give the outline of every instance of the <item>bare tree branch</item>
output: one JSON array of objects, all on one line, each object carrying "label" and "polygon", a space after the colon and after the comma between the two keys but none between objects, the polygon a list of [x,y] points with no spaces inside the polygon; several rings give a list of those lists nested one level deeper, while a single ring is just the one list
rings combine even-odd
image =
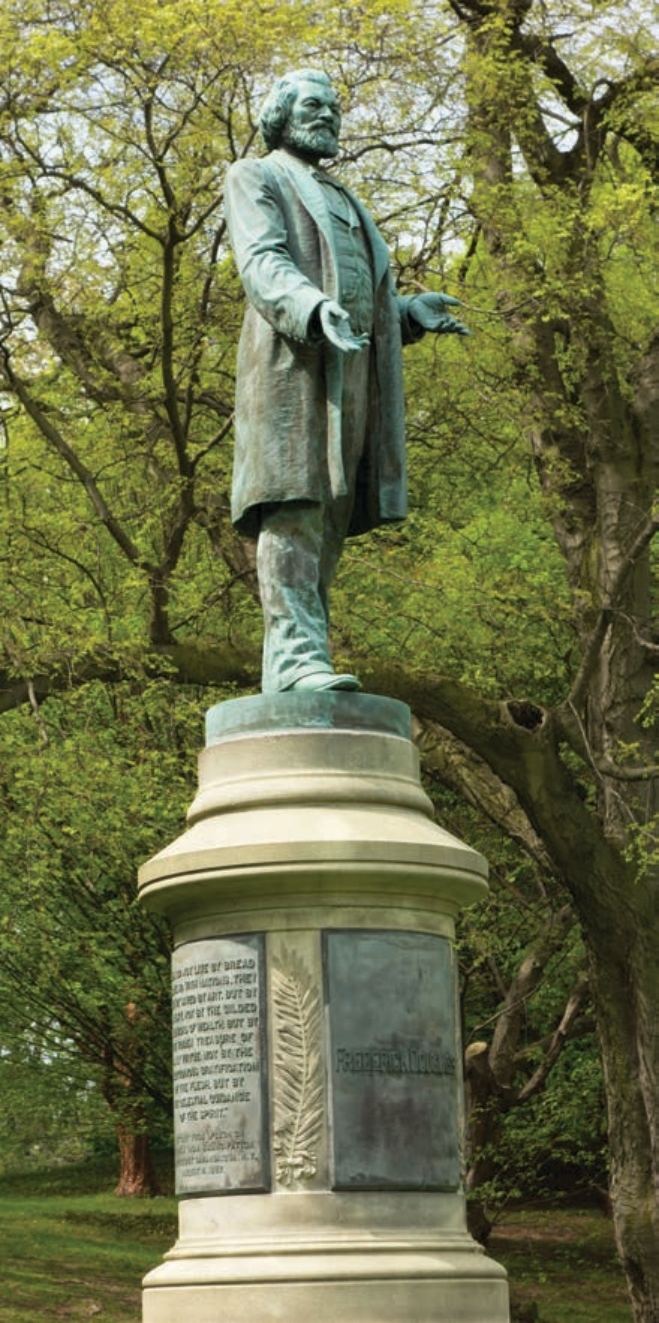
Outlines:
[{"label": "bare tree branch", "polygon": [[561,1053],[566,1042],[579,1024],[579,1017],[589,994],[589,986],[588,977],[585,971],[580,971],[573,989],[569,997],[559,1024],[553,1034],[541,1061],[531,1076],[517,1093],[516,1103],[522,1104],[540,1092],[544,1087],[551,1071]]},{"label": "bare tree branch", "polygon": [[26,385],[14,372],[7,354],[3,352],[0,356],[0,368],[4,374],[7,385],[20,401],[28,415],[33,421],[48,444],[58,453],[82,484],[97,515],[125,556],[132,564],[150,568],[148,563],[142,556],[139,550],[110,509],[99,489],[93,475],[62,435],[49,416],[44,413]]},{"label": "bare tree branch", "polygon": [[653,515],[648,518],[630,546],[626,550],[616,573],[610,581],[595,625],[584,647],[579,667],[569,695],[565,704],[575,709],[580,707],[597,663],[602,645],[612,621],[613,614],[629,576],[640,558],[648,548],[659,528],[659,517]]}]

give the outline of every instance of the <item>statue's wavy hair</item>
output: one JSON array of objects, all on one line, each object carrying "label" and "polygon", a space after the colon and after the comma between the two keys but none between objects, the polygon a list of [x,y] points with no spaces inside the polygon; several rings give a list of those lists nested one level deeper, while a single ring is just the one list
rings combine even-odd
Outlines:
[{"label": "statue's wavy hair", "polygon": [[300,69],[288,73],[277,80],[266,99],[259,116],[259,127],[261,135],[268,150],[272,150],[280,146],[284,129],[287,122],[299,82],[303,80],[322,83],[331,86],[331,80],[325,72],[312,69]]}]

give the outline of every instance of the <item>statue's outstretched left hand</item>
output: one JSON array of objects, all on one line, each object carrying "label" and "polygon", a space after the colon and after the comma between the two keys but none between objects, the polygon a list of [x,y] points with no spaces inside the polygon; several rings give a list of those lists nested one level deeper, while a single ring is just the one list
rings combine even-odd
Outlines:
[{"label": "statue's outstretched left hand", "polygon": [[413,298],[409,305],[409,314],[424,330],[439,334],[454,333],[463,336],[471,335],[469,328],[445,310],[449,307],[460,306],[460,300],[451,296],[440,293],[424,293]]}]

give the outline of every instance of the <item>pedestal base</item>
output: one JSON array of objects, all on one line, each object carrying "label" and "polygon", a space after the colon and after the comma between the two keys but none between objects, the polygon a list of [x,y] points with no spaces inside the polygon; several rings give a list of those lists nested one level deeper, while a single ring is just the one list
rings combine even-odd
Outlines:
[{"label": "pedestal base", "polygon": [[316,1323],[508,1323],[507,1287],[503,1281],[476,1278],[472,1265],[451,1254],[437,1254],[429,1281],[422,1279],[428,1265],[421,1263],[417,1277],[390,1278],[383,1263],[370,1264],[361,1279],[337,1281],[330,1274],[313,1281],[278,1281],[204,1285],[188,1281],[178,1286],[144,1290],[143,1323]]},{"label": "pedestal base", "polygon": [[504,1270],[487,1257],[464,1230],[464,1207],[461,1195],[354,1193],[350,1194],[282,1194],[188,1200],[181,1204],[181,1237],[165,1264],[148,1275],[144,1283],[144,1323],[293,1323],[508,1323],[508,1295]]},{"label": "pedestal base", "polygon": [[174,931],[174,1089],[180,1236],[175,1247],[143,1283],[145,1323],[509,1323],[506,1275],[467,1234],[460,1168],[462,1102],[454,926],[457,910],[485,894],[487,865],[481,856],[437,826],[420,782],[408,708],[399,703],[360,694],[286,694],[228,702],[209,712],[198,794],[189,814],[190,830],[142,868],[141,898],[171,919]]}]

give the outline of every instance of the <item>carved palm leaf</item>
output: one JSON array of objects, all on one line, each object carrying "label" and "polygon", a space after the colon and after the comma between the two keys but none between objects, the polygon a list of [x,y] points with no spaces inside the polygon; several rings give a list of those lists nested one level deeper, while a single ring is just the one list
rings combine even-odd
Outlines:
[{"label": "carved palm leaf", "polygon": [[324,1108],[324,1095],[321,1050],[321,1006],[317,990],[299,961],[291,961],[290,968],[274,967],[273,972],[273,1002],[275,1013],[275,1152],[279,1160],[279,1178],[285,1181],[312,1176],[316,1169],[316,1151],[322,1135]]}]

